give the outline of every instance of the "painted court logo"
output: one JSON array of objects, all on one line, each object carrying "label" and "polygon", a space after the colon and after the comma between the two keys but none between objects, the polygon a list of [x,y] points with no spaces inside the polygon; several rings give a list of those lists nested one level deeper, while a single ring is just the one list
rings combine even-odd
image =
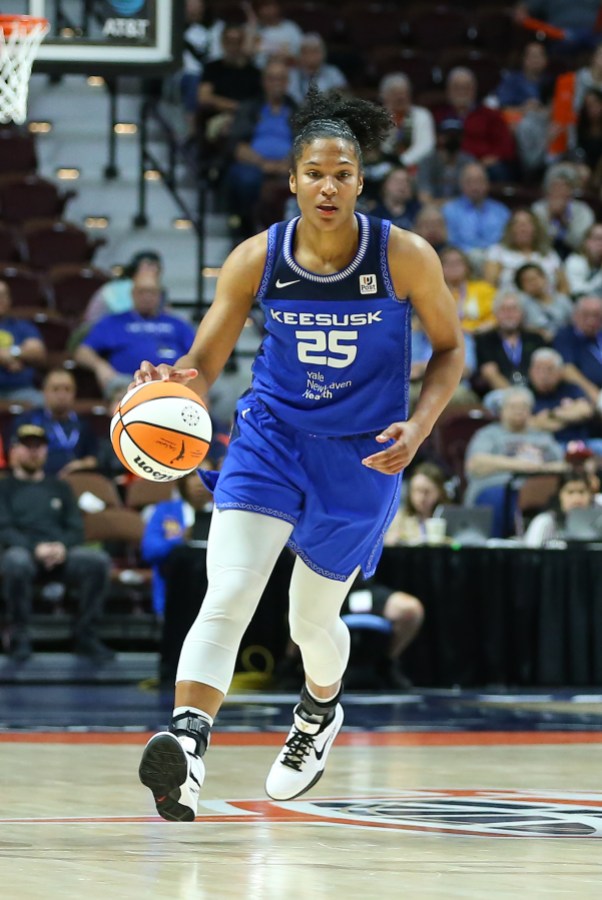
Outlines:
[{"label": "painted court logo", "polygon": [[569,793],[502,790],[423,790],[402,792],[394,795],[359,798],[334,798],[276,803],[268,801],[232,801],[219,804],[219,815],[212,814],[210,801],[200,813],[197,822],[220,821],[252,824],[259,821],[385,829],[392,829],[412,833],[429,833],[484,837],[571,838],[602,838],[602,793]]},{"label": "painted court logo", "polygon": [[[414,790],[379,796],[375,795],[355,798],[328,798],[280,802],[265,800],[209,800],[201,802],[194,828],[214,825],[291,825],[393,830],[410,834],[429,834],[486,838],[602,838],[602,792],[561,792],[506,790]],[[149,824],[166,825],[159,816],[131,816],[30,817],[26,818],[0,817],[0,824],[57,825],[111,824],[130,825]]]}]

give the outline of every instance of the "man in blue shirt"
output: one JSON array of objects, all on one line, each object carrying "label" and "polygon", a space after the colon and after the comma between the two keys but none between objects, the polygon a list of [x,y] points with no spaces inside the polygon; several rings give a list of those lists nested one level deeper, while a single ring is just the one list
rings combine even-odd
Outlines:
[{"label": "man in blue shirt", "polygon": [[35,368],[44,364],[46,356],[46,350],[39,330],[30,321],[10,317],[11,296],[8,284],[4,281],[0,281],[0,399],[38,405],[42,399],[41,392],[34,386]]},{"label": "man in blue shirt", "polygon": [[442,209],[447,225],[449,243],[468,253],[485,250],[491,245],[500,241],[511,214],[509,209],[503,204],[488,197],[489,181],[485,168],[480,163],[472,162],[463,167],[460,177],[461,196],[444,204]]},{"label": "man in blue shirt", "polygon": [[89,424],[75,412],[76,386],[74,377],[68,370],[57,368],[49,371],[43,380],[43,391],[44,403],[43,407],[31,410],[18,417],[13,428],[13,435],[22,424],[38,425],[43,429],[47,438],[48,452],[44,470],[46,474],[62,476],[78,470],[96,469],[97,438]]},{"label": "man in blue shirt", "polygon": [[563,374],[564,362],[559,353],[551,347],[542,347],[533,353],[529,366],[529,386],[535,397],[531,427],[550,432],[560,444],[566,445],[570,441],[578,440],[587,443],[590,437],[590,424],[594,414],[594,407],[581,388],[564,380]]},{"label": "man in blue shirt", "polygon": [[594,403],[598,404],[602,385],[602,298],[594,296],[584,296],[576,302],[571,324],[559,330],[554,341],[553,346],[561,355],[565,363],[564,378],[582,388],[588,398]]},{"label": "man in blue shirt", "polygon": [[93,371],[104,393],[108,398],[121,384],[125,390],[131,380],[141,357],[148,358],[156,365],[160,363],[172,364],[187,351],[194,339],[194,330],[189,324],[177,317],[160,311],[161,289],[156,277],[146,272],[141,272],[135,277],[132,290],[134,305],[133,311],[103,317],[98,321],[74,353],[74,359],[80,365]]}]

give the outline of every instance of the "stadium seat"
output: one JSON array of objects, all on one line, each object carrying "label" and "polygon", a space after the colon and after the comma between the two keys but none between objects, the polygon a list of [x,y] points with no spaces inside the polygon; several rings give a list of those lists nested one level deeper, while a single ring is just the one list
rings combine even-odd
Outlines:
[{"label": "stadium seat", "polygon": [[78,263],[68,263],[58,266],[53,266],[47,276],[54,307],[58,313],[70,320],[76,321],[82,317],[93,294],[113,277],[110,273],[90,266],[83,266]]},{"label": "stadium seat", "polygon": [[13,230],[0,222],[0,261],[5,263],[18,261],[21,257],[21,249],[17,238]]},{"label": "stadium seat", "polygon": [[26,131],[11,127],[0,127],[0,174],[36,172],[37,166],[37,158],[34,137]]},{"label": "stadium seat", "polygon": [[436,451],[444,466],[452,474],[458,477],[462,486],[465,486],[464,459],[467,446],[471,438],[480,428],[495,420],[487,411],[480,407],[475,407],[460,411],[451,410],[436,424],[433,434]]},{"label": "stadium seat", "polygon": [[523,534],[529,521],[537,514],[547,508],[558,490],[559,482],[559,476],[555,474],[541,474],[531,476],[525,479],[518,489],[517,506],[517,533]]},{"label": "stadium seat", "polygon": [[104,238],[90,239],[86,232],[74,224],[64,221],[55,221],[48,218],[26,222],[21,231],[23,243],[23,261],[35,269],[46,270],[52,266],[64,263],[86,263],[90,262],[97,248],[107,242]]},{"label": "stadium seat", "polygon": [[128,482],[125,491],[125,501],[126,507],[139,510],[143,509],[146,506],[152,505],[172,499],[175,489],[173,484],[169,483],[158,483],[152,482],[142,479],[137,478]]},{"label": "stadium seat", "polygon": [[323,5],[315,0],[301,0],[301,2],[291,2],[286,5],[286,18],[290,19],[300,26],[304,33],[319,33],[327,44],[331,39],[335,39],[342,29],[343,25],[341,20],[334,10],[325,16],[323,9]]},{"label": "stadium seat", "polygon": [[343,21],[346,38],[357,50],[364,51],[368,48],[375,48],[382,45],[391,44],[397,41],[401,43],[403,35],[403,27],[406,17],[403,10],[380,3],[360,2],[349,3],[342,11],[341,16]]},{"label": "stadium seat", "polygon": [[48,297],[39,275],[22,264],[10,263],[0,263],[0,279],[8,284],[12,299],[11,308],[17,315],[19,310],[25,309],[35,309],[38,313],[48,308]]},{"label": "stadium seat", "polygon": [[34,174],[0,175],[0,216],[5,223],[22,223],[30,219],[43,218],[60,218],[67,202],[76,195],[75,191],[62,192],[53,183]]},{"label": "stadium seat", "polygon": [[438,4],[430,7],[421,4],[421,8],[409,11],[407,15],[410,42],[415,47],[433,52],[442,50],[450,46],[468,43],[469,18],[464,10],[459,10]]},{"label": "stadium seat", "polygon": [[138,547],[144,530],[144,523],[139,513],[132,509],[125,509],[113,481],[98,473],[88,472],[69,473],[65,478],[78,498],[84,493],[89,492],[105,504],[105,509],[95,513],[83,513],[85,540],[92,542],[117,542]]},{"label": "stadium seat", "polygon": [[522,28],[514,21],[509,3],[506,8],[500,8],[484,7],[474,12],[471,18],[471,28],[474,32],[474,44],[483,50],[498,53],[503,50],[506,54],[516,49],[523,47],[529,40],[533,39],[533,33]]},{"label": "stadium seat", "polygon": [[66,369],[71,372],[76,382],[76,394],[79,399],[104,400],[103,395],[96,378],[92,371],[77,365],[72,359],[68,357],[63,364]]},{"label": "stadium seat", "polygon": [[430,90],[435,86],[434,75],[434,62],[433,57],[421,51],[410,50],[396,45],[390,45],[367,50],[364,54],[366,81],[376,86],[385,75],[395,72],[401,72],[410,79],[414,98],[421,91]]}]

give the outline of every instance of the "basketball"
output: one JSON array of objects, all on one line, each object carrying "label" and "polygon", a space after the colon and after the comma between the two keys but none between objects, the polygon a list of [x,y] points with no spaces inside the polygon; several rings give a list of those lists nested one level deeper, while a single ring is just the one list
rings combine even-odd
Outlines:
[{"label": "basketball", "polygon": [[152,381],[132,388],[122,399],[111,421],[110,434],[113,448],[121,463],[131,472],[149,481],[160,482],[172,481],[187,475],[198,467],[208,452],[212,435],[212,426],[208,411],[196,393],[186,386],[172,381]]}]

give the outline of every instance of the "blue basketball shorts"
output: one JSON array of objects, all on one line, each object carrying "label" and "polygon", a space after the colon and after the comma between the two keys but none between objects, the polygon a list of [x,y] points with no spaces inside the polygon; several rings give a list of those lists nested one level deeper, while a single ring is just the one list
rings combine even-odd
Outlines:
[{"label": "blue basketball shorts", "polygon": [[351,438],[326,438],[299,431],[277,419],[256,396],[249,392],[238,402],[234,429],[225,460],[214,487],[215,506],[220,510],[239,509],[276,517],[294,525],[288,545],[313,570],[326,577],[345,581],[359,565],[366,579],[373,574],[382,551],[383,537],[399,506],[401,475],[386,475],[362,466],[361,459],[388,446],[376,443],[374,435]]}]

